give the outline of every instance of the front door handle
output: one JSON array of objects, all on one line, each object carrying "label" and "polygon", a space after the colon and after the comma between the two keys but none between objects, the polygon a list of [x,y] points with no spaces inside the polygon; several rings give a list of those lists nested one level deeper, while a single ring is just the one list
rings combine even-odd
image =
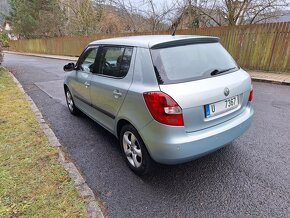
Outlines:
[{"label": "front door handle", "polygon": [[122,97],[122,93],[118,90],[114,90],[113,93],[114,97],[117,98]]},{"label": "front door handle", "polygon": [[89,82],[85,82],[84,84],[86,87],[87,89],[90,85],[90,83]]}]

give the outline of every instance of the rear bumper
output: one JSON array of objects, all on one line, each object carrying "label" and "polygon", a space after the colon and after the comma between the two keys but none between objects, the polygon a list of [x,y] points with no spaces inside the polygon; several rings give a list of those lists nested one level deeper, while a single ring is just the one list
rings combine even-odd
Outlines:
[{"label": "rear bumper", "polygon": [[228,121],[212,127],[203,130],[190,133],[186,133],[183,127],[175,127],[163,125],[155,121],[152,122],[139,132],[146,145],[149,152],[153,160],[160,163],[167,164],[175,164],[187,162],[198,158],[214,151],[226,145],[244,133],[250,126],[254,112],[250,103],[241,114]]}]

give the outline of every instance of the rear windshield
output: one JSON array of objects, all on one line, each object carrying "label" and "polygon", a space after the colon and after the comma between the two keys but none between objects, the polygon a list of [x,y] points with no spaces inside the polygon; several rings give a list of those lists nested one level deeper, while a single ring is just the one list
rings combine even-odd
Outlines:
[{"label": "rear windshield", "polygon": [[227,71],[221,75],[236,71],[239,67],[228,52],[224,49],[220,43],[203,43],[201,44],[193,44],[181,46],[158,49],[151,49],[151,53],[155,71],[159,84],[170,84],[175,83],[186,82],[201,79],[212,77],[211,72],[216,70],[221,71]]}]

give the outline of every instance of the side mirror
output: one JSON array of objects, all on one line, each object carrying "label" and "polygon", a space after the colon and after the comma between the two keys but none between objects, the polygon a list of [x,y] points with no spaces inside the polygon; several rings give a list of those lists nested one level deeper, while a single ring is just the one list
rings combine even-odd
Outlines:
[{"label": "side mirror", "polygon": [[67,72],[69,71],[73,71],[75,68],[75,64],[73,63],[69,63],[63,67],[63,70]]}]

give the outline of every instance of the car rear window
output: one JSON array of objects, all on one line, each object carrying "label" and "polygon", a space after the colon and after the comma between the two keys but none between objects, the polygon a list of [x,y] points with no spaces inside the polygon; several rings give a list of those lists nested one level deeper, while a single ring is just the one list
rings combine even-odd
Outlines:
[{"label": "car rear window", "polygon": [[229,53],[225,50],[221,44],[217,42],[218,43],[209,43],[193,44],[181,46],[171,47],[159,49],[151,49],[151,54],[154,67],[157,78],[160,84],[168,84],[192,81],[212,77],[211,74],[214,70],[223,70],[230,69],[227,73],[233,72],[240,68],[238,66]]}]

